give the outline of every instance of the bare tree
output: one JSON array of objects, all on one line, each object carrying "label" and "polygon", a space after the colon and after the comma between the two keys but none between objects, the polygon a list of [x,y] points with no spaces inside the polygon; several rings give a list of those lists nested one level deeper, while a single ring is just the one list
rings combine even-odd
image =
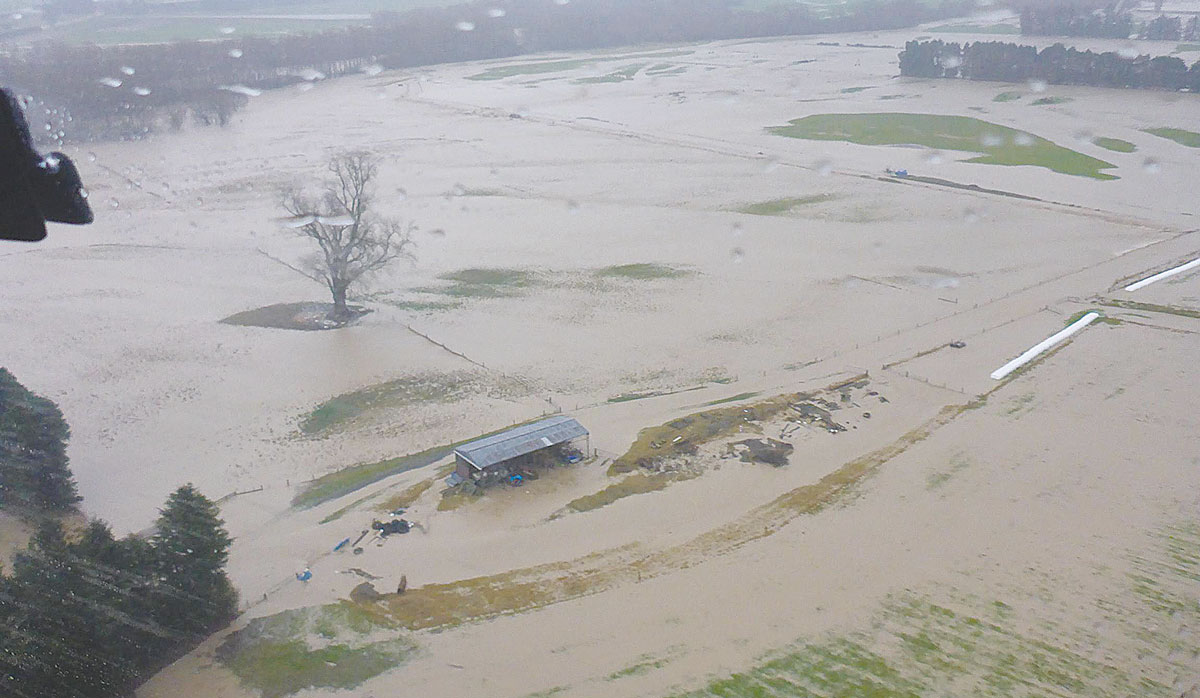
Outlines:
[{"label": "bare tree", "polygon": [[346,304],[348,289],[365,276],[379,271],[398,258],[411,258],[412,226],[403,226],[397,221],[374,215],[370,209],[378,161],[372,154],[360,150],[334,155],[327,166],[332,176],[318,195],[294,190],[284,192],[282,206],[291,216],[292,223],[302,235],[315,241],[320,250],[310,262],[311,277],[324,282],[333,295],[333,319],[344,320],[352,315]]}]

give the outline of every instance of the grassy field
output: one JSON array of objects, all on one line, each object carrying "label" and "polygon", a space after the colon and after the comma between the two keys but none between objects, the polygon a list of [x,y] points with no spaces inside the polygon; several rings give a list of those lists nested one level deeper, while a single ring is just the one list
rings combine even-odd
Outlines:
[{"label": "grassy field", "polygon": [[877,114],[819,114],[793,120],[786,126],[769,128],[769,132],[782,136],[814,140],[844,141],[864,145],[921,145],[936,149],[983,153],[965,162],[1013,166],[1026,165],[1041,167],[1060,173],[1106,180],[1117,179],[1101,170],[1115,168],[1112,164],[1057,145],[1050,141],[1025,132],[970,117],[903,113],[881,113]]},{"label": "grassy field", "polygon": [[738,212],[753,215],[777,216],[786,214],[799,207],[836,200],[838,195],[831,193],[822,193],[796,197],[775,199],[747,205],[737,209]]},{"label": "grassy field", "polygon": [[599,277],[638,280],[649,280],[679,278],[692,275],[694,272],[668,265],[653,263],[629,263],[631,264],[616,265],[600,268],[593,273]]},{"label": "grassy field", "polygon": [[398,625],[384,615],[373,613],[354,603],[342,602],[321,607],[292,610],[251,621],[247,627],[232,634],[217,650],[217,658],[239,678],[243,685],[261,691],[262,698],[279,698],[310,688],[352,689],[370,678],[401,664],[416,648],[416,644],[396,632],[391,639],[373,640],[372,633],[398,629]]},{"label": "grassy field", "polygon": [[1143,129],[1144,132],[1174,141],[1187,147],[1196,148],[1200,148],[1200,133],[1176,128],[1158,127],[1160,128]]},{"label": "grassy field", "polygon": [[997,102],[1006,102],[1019,100],[1023,97],[1022,93],[1014,91],[1005,91],[994,96],[992,101]]},{"label": "grassy field", "polygon": [[646,67],[647,63],[639,63],[626,66],[605,75],[581,78],[574,81],[577,84],[586,84],[617,83],[632,80],[642,69]]},{"label": "grassy field", "polygon": [[494,67],[477,74],[470,76],[466,79],[481,81],[499,80],[510,77],[525,75],[534,75],[567,71],[590,66],[597,63],[637,59],[655,59],[690,55],[694,52],[690,50],[672,50],[668,51],[601,56],[577,59],[526,62]]},{"label": "grassy field", "polygon": [[1033,100],[1031,104],[1036,106],[1053,105],[1067,103],[1073,101],[1073,99],[1069,97],[1053,96],[1048,96]]},{"label": "grassy field", "polygon": [[298,428],[305,436],[322,436],[337,430],[357,418],[373,410],[397,408],[428,402],[450,402],[465,397],[478,387],[478,380],[469,374],[426,374],[401,378],[370,386],[334,397],[318,406],[303,419]]},{"label": "grassy field", "polygon": [[1136,144],[1120,139],[1104,137],[1098,137],[1093,139],[1093,143],[1098,146],[1114,152],[1130,153],[1137,150]]}]

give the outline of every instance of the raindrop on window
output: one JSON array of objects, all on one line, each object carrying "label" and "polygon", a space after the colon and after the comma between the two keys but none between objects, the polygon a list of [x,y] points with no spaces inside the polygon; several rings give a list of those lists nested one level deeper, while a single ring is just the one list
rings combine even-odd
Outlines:
[{"label": "raindrop on window", "polygon": [[88,199],[89,193],[87,189],[81,186],[78,190],[79,197],[83,199]]},{"label": "raindrop on window", "polygon": [[940,165],[944,160],[943,155],[938,151],[931,151],[925,155],[925,162],[931,165]]},{"label": "raindrop on window", "polygon": [[466,191],[465,187],[460,184],[455,184],[451,191],[452,196],[457,197],[465,195]]},{"label": "raindrop on window", "polygon": [[132,89],[135,95],[142,96],[146,96],[151,94],[151,90],[147,88],[141,87],[136,87]]},{"label": "raindrop on window", "polygon": [[742,247],[734,247],[731,251],[731,261],[735,264],[741,263],[744,259],[745,253]]},{"label": "raindrop on window", "polygon": [[262,91],[258,89],[239,84],[237,85],[224,85],[219,87],[219,89],[251,97],[256,97],[261,95]]},{"label": "raindrop on window", "polygon": [[398,188],[396,191],[397,200],[401,201],[405,201],[408,195],[404,188]]},{"label": "raindrop on window", "polygon": [[1028,85],[1030,90],[1036,93],[1045,92],[1048,86],[1046,80],[1034,79],[1029,81]]},{"label": "raindrop on window", "polygon": [[1124,59],[1131,60],[1137,58],[1138,54],[1137,47],[1130,45],[1126,45],[1118,49],[1117,54],[1120,57]]},{"label": "raindrop on window", "polygon": [[307,81],[314,81],[323,79],[327,76],[321,72],[310,67],[300,70],[297,74],[298,76]]},{"label": "raindrop on window", "polygon": [[982,145],[986,147],[998,147],[1004,144],[1004,138],[997,134],[988,133],[982,135],[980,140]]},{"label": "raindrop on window", "polygon": [[574,200],[568,200],[566,203],[567,209],[570,214],[574,214],[578,212],[580,208],[580,204]]},{"label": "raindrop on window", "polygon": [[121,80],[109,77],[105,77],[98,80],[99,83],[105,86],[113,88],[119,88],[123,83]]},{"label": "raindrop on window", "polygon": [[244,54],[242,49],[235,48],[228,51],[228,56],[232,58],[241,58]]},{"label": "raindrop on window", "polygon": [[308,91],[313,89],[314,85],[310,82],[304,82],[297,85],[297,89],[300,91]]},{"label": "raindrop on window", "polygon": [[743,225],[739,222],[734,222],[731,227],[731,235],[736,238],[740,237],[743,232]]},{"label": "raindrop on window", "polygon": [[764,160],[763,169],[764,173],[770,173],[776,171],[780,165],[780,160],[772,155]]},{"label": "raindrop on window", "polygon": [[946,57],[942,60],[942,64],[945,68],[954,69],[959,68],[962,64],[962,59],[958,56],[951,55]]},{"label": "raindrop on window", "polygon": [[61,160],[55,155],[51,154],[42,159],[37,166],[51,173],[55,173],[58,171]]},{"label": "raindrop on window", "polygon": [[1085,144],[1092,144],[1094,136],[1089,130],[1079,130],[1073,134],[1076,141]]},{"label": "raindrop on window", "polygon": [[554,0],[554,4],[561,6],[567,5],[569,2],[569,0]]},{"label": "raindrop on window", "polygon": [[1143,163],[1143,168],[1146,173],[1151,174],[1157,174],[1162,171],[1161,165],[1155,158],[1147,158]]},{"label": "raindrop on window", "polygon": [[18,21],[22,19],[24,14],[20,13],[13,13],[11,16],[14,21]]},{"label": "raindrop on window", "polygon": [[1022,146],[1031,146],[1035,143],[1033,137],[1027,133],[1021,132],[1014,136],[1013,141],[1015,145]]},{"label": "raindrop on window", "polygon": [[119,69],[124,75],[130,76],[134,75],[136,71],[133,67],[127,66],[123,66]]},{"label": "raindrop on window", "polygon": [[93,152],[88,152],[86,156],[88,161],[91,162],[96,162],[97,159],[97,155]]},{"label": "raindrop on window", "polygon": [[120,206],[119,202],[116,198],[112,198],[109,200],[109,204],[111,208],[116,209]]},{"label": "raindrop on window", "polygon": [[231,26],[224,26],[219,28],[219,33],[227,35],[234,33],[235,28]]},{"label": "raindrop on window", "polygon": [[285,219],[282,222],[285,227],[295,229],[301,228],[317,221],[317,217],[312,215],[303,215]]},{"label": "raindrop on window", "polygon": [[823,177],[829,176],[833,171],[833,166],[831,161],[827,160],[818,160],[814,166],[818,174]]},{"label": "raindrop on window", "polygon": [[383,66],[376,64],[368,64],[363,66],[362,65],[362,70],[366,75],[371,76],[377,75],[383,71]]},{"label": "raindrop on window", "polygon": [[503,18],[506,14],[506,10],[499,8],[493,8],[488,11],[488,16],[492,18]]},{"label": "raindrop on window", "polygon": [[50,123],[46,123],[45,125],[44,123],[44,129],[47,131],[51,131],[53,127]]},{"label": "raindrop on window", "polygon": [[194,203],[198,206],[203,206],[205,200],[201,197],[197,197]]},{"label": "raindrop on window", "polygon": [[963,215],[964,221],[968,223],[976,223],[980,219],[980,215],[977,211],[969,207],[963,210]]},{"label": "raindrop on window", "polygon": [[467,32],[475,30],[475,24],[472,22],[463,20],[465,21],[460,21],[455,24],[455,28],[460,31]]},{"label": "raindrop on window", "polygon": [[446,234],[444,230],[445,229],[437,228],[429,231],[429,234],[434,237],[444,238]]}]

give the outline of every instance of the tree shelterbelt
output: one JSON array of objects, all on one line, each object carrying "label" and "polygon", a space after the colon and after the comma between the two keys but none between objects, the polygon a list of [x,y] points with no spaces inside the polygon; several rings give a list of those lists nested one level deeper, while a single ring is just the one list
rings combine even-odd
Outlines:
[{"label": "tree shelterbelt", "polygon": [[61,512],[73,509],[79,500],[66,453],[66,443],[69,436],[69,429],[59,408],[52,401],[28,391],[6,368],[0,368],[0,506],[19,509],[25,512]]},{"label": "tree shelterbelt", "polygon": [[905,76],[947,78],[1012,82],[1041,80],[1049,84],[1067,84],[1126,88],[1200,91],[1200,60],[1190,67],[1176,56],[1153,57],[1146,55],[1128,57],[1116,52],[1097,53],[1089,50],[1081,51],[1057,43],[1038,51],[1036,47],[1000,42],[951,43],[935,41],[909,41],[899,56],[901,74]]}]

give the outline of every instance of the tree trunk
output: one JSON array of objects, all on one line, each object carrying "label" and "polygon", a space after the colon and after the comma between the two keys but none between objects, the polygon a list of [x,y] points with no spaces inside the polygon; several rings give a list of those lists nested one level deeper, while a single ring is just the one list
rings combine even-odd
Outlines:
[{"label": "tree trunk", "polygon": [[342,319],[347,318],[350,314],[346,301],[347,288],[343,285],[339,285],[332,287],[333,303],[334,301],[333,317],[337,319]]}]

